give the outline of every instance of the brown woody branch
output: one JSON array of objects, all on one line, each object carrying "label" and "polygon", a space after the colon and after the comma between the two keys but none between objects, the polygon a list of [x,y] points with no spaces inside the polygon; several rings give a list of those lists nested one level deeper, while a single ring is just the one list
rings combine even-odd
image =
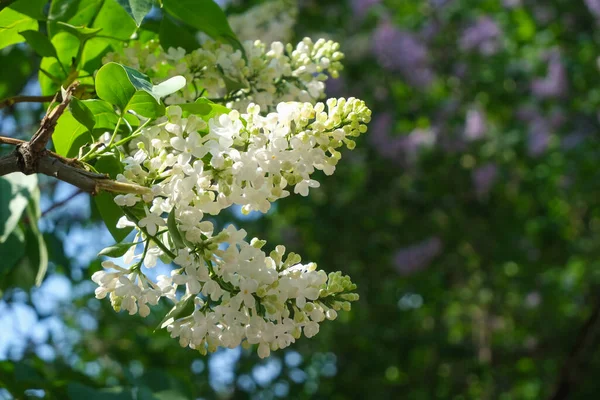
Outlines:
[{"label": "brown woody branch", "polygon": [[[575,340],[575,342],[561,369],[553,394],[549,398],[549,400],[565,400],[571,397],[571,393],[577,387],[578,381],[582,379],[582,373],[585,369],[585,364],[590,361],[588,359],[598,346],[597,340],[600,329],[600,299],[596,299],[596,302],[588,318],[582,327]],[[598,291],[597,286],[594,291]]]},{"label": "brown woody branch", "polygon": [[4,108],[9,107],[17,103],[30,102],[45,103],[53,100],[54,96],[50,95],[51,96],[16,96],[4,99],[5,100],[0,101],[0,109]]},{"label": "brown woody branch", "polygon": [[[46,149],[46,145],[51,138],[59,118],[68,106],[72,95],[79,83],[75,82],[67,88],[63,99],[54,109],[51,105],[41,122],[40,127],[29,142],[4,137],[0,138],[0,143],[15,145],[15,151],[8,155],[0,158],[0,176],[15,172],[21,172],[27,175],[39,173],[54,177],[75,186],[88,193],[95,194],[102,190],[119,193],[145,194],[151,192],[148,188],[132,184],[124,183],[111,180],[107,175],[94,173],[83,169],[81,164],[77,160],[64,158]],[[51,100],[55,100],[57,96],[53,96]]]}]

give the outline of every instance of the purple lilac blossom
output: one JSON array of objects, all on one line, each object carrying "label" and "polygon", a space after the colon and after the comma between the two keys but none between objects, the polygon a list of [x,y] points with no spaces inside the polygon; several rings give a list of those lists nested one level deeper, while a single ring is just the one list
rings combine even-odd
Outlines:
[{"label": "purple lilac blossom", "polygon": [[584,0],[587,7],[590,12],[591,13],[596,17],[600,18],[600,0]]},{"label": "purple lilac blossom", "polygon": [[354,16],[359,19],[363,19],[367,14],[372,6],[379,4],[382,0],[352,0],[351,5]]},{"label": "purple lilac blossom", "polygon": [[464,135],[466,140],[470,141],[479,139],[483,137],[487,130],[487,124],[485,112],[478,108],[472,108],[467,111],[466,117],[465,130]]},{"label": "purple lilac blossom", "polygon": [[394,266],[398,273],[402,275],[408,275],[424,269],[430,264],[433,259],[441,253],[443,247],[443,243],[439,237],[431,237],[427,239],[400,249],[395,253],[393,261]]},{"label": "purple lilac blossom", "polygon": [[382,21],[373,33],[372,42],[372,49],[376,58],[383,68],[395,72],[399,72],[410,85],[417,88],[423,88],[428,86],[434,78],[434,74],[429,65],[429,53],[427,47],[415,34],[397,29],[395,26],[388,21]]},{"label": "purple lilac blossom", "polygon": [[568,89],[567,73],[560,57],[560,53],[557,49],[547,54],[546,58],[548,63],[547,75],[545,77],[536,79],[532,82],[531,87],[533,94],[541,98],[559,98],[563,96],[567,93]]},{"label": "purple lilac blossom", "polygon": [[462,50],[469,51],[475,50],[484,55],[491,55],[497,52],[500,47],[501,32],[499,27],[495,21],[491,18],[486,16],[482,16],[471,26],[465,29],[460,39],[460,43],[459,44]]},{"label": "purple lilac blossom", "polygon": [[508,9],[514,8],[521,5],[521,0],[503,0],[503,6],[506,8],[510,8]]},{"label": "purple lilac blossom", "polygon": [[536,5],[534,8],[533,13],[534,17],[539,24],[547,24],[554,20],[555,16],[554,11],[550,8],[546,6],[542,5]]},{"label": "purple lilac blossom", "polygon": [[519,109],[516,114],[518,118],[527,123],[528,127],[527,148],[529,156],[537,157],[546,151],[548,147],[552,133],[561,127],[564,122],[564,115],[559,109],[552,110],[549,116],[542,115],[537,109],[525,106]]},{"label": "purple lilac blossom", "polygon": [[393,136],[391,135],[394,118],[390,112],[382,112],[375,116],[371,123],[369,139],[371,144],[380,155],[385,158],[403,164],[410,162],[414,162],[418,153],[421,149],[433,146],[437,139],[436,131],[431,129],[415,129],[407,135],[401,136]]},{"label": "purple lilac blossom", "polygon": [[480,198],[486,196],[489,192],[496,180],[498,175],[498,168],[496,164],[492,163],[488,163],[484,165],[473,170],[472,175],[473,184],[475,188],[476,195]]}]

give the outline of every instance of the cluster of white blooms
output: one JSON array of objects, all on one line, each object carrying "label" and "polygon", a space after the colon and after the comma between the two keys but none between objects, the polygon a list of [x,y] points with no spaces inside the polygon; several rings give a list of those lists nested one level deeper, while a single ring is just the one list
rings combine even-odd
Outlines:
[{"label": "cluster of white blooms", "polygon": [[[354,138],[366,132],[371,113],[363,101],[353,98],[330,99],[322,102],[327,77],[337,78],[343,55],[334,41],[304,39],[294,47],[273,39],[288,40],[297,11],[296,2],[289,0],[280,0],[256,7],[244,15],[232,18],[231,25],[241,38],[263,39],[243,42],[243,50],[211,40],[188,54],[182,48],[164,51],[157,42],[134,43],[119,54],[110,54],[104,61],[116,61],[145,73],[156,82],[180,74],[186,78],[187,86],[167,98],[168,107],[165,117],[149,121],[118,150],[123,154],[124,171],[116,180],[150,188],[146,195],[126,194],[115,196],[115,202],[126,212],[117,227],[133,226],[136,230],[134,243],[117,245],[117,251],[105,252],[113,257],[123,255],[122,262],[104,261],[104,270],[93,274],[97,298],[109,297],[114,308],[146,317],[162,297],[176,304],[161,323],[182,346],[188,346],[204,354],[217,348],[256,345],[260,357],[267,357],[271,351],[287,347],[303,334],[309,338],[318,333],[321,321],[336,319],[338,310],[350,310],[350,302],[358,300],[353,282],[339,272],[327,274],[313,263],[303,264],[296,253],[285,254],[285,247],[277,246],[269,253],[262,251],[266,242],[256,239],[246,242],[246,232],[230,225],[218,233],[206,215],[214,215],[235,204],[245,213],[255,210],[266,213],[273,202],[293,192],[305,196],[320,183],[312,176],[317,169],[331,176],[341,156],[340,147],[355,148]],[[159,258],[176,266],[169,276],[159,275],[155,283],[141,268],[154,268]],[[201,97],[202,104],[189,105]]]},{"label": "cluster of white blooms", "polygon": [[[144,196],[129,194],[116,196],[115,202],[129,211],[120,226],[135,225],[139,232],[135,239],[145,243],[143,254],[135,254],[137,246],[132,244],[124,257],[125,264],[135,264],[127,269],[107,260],[103,265],[107,270],[95,273],[92,279],[99,285],[96,294],[98,298],[110,297],[113,307],[146,316],[162,296],[177,302],[176,310],[189,306],[187,313],[171,315],[163,324],[180,343],[203,352],[246,344],[258,344],[259,355],[264,358],[272,350],[286,347],[302,334],[310,338],[318,332],[320,321],[336,318],[336,311],[350,308],[350,302],[356,300],[355,285],[339,272],[328,275],[313,263],[302,265],[298,255],[291,253],[284,260],[285,248],[281,245],[268,255],[261,250],[265,243],[257,239],[245,242],[246,232],[230,226],[214,235],[214,224],[205,219],[205,214],[216,214],[233,204],[241,205],[244,212],[255,210],[266,212],[273,201],[289,195],[288,188],[292,186],[294,192],[306,196],[310,188],[320,184],[310,176],[318,169],[332,175],[341,156],[338,150],[341,146],[354,147],[353,138],[365,132],[371,112],[361,100],[340,98],[317,104],[292,102],[279,104],[276,112],[262,115],[258,105],[250,104],[243,115],[235,110],[205,120],[193,114],[185,115],[179,106],[168,107],[166,117],[143,129],[140,136],[131,142],[124,162],[124,171],[117,180],[149,187],[152,192]],[[179,268],[153,282],[142,273],[141,266],[152,268],[160,256],[168,256]],[[177,288],[185,286],[185,295],[177,297]]]},{"label": "cluster of white blooms", "polygon": [[106,260],[102,265],[112,272],[98,271],[91,278],[101,286],[96,289],[97,298],[103,298],[109,293],[114,310],[127,309],[131,315],[138,312],[145,317],[150,311],[147,304],[156,305],[160,297],[176,299],[177,287],[184,286],[186,291],[173,313],[167,315],[161,327],[166,327],[173,338],[179,337],[180,346],[188,346],[201,352],[214,351],[219,347],[233,348],[242,345],[258,344],[258,355],[265,358],[271,351],[287,347],[303,334],[308,338],[318,333],[320,321],[336,319],[338,310],[350,310],[350,302],[358,300],[358,295],[352,292],[356,287],[347,276],[316,270],[316,264],[300,265],[300,256],[290,252],[285,258],[285,246],[279,246],[267,256],[261,249],[265,242],[254,239],[249,243],[243,241],[247,233],[230,225],[218,235],[200,240],[178,250],[174,262],[181,267],[172,271],[171,276],[159,275],[157,283],[152,282],[137,267],[126,269]]},{"label": "cluster of white blooms", "polygon": [[[310,188],[318,187],[320,183],[311,177],[315,170],[321,170],[329,176],[333,173],[341,155],[337,149],[344,145],[352,149],[356,145],[352,139],[367,131],[366,123],[370,122],[370,111],[361,100],[340,98],[313,105],[309,103],[279,103],[277,112],[261,115],[258,105],[250,104],[245,115],[235,111],[215,117],[206,122],[192,114],[185,119],[179,106],[171,106],[168,111],[169,120],[145,129],[138,141],[134,143],[135,153],[124,160],[125,170],[119,180],[144,186],[151,186],[154,195],[171,199],[176,204],[190,204],[199,212],[213,215],[234,204],[240,205],[245,213],[254,210],[265,212],[269,210],[271,202],[289,195],[288,187],[293,186],[294,193],[307,196]],[[117,195],[116,202],[122,206],[132,206],[142,199],[138,195]],[[159,206],[154,205],[156,217],[167,211],[161,202]]]},{"label": "cluster of white blooms", "polygon": [[105,58],[104,62],[115,61],[139,70],[157,81],[177,75],[183,75],[189,83],[186,87],[166,100],[170,104],[192,102],[201,96],[226,105],[230,108],[244,111],[250,103],[256,104],[266,111],[273,111],[279,102],[296,101],[314,103],[324,97],[325,83],[329,76],[337,78],[342,67],[341,61],[344,56],[340,51],[340,44],[330,40],[320,39],[314,42],[309,38],[305,38],[295,46],[276,41],[268,45],[258,40],[243,42],[244,53],[230,45],[212,41],[205,42],[199,49],[187,54],[183,49],[170,49],[166,52],[161,49],[159,44],[153,41],[143,44],[136,42],[121,53],[111,53]]},{"label": "cluster of white blooms", "polygon": [[242,14],[233,15],[229,17],[229,22],[232,29],[241,40],[259,40],[265,43],[271,43],[277,41],[288,42],[292,37],[298,11],[297,1],[291,0],[279,0],[263,3],[251,8]]}]

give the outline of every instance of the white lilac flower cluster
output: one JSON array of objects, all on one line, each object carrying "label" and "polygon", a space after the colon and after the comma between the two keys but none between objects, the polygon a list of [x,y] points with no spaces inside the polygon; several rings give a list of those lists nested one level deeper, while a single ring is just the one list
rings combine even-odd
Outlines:
[{"label": "white lilac flower cluster", "polygon": [[169,104],[192,102],[198,98],[205,97],[225,105],[230,108],[244,111],[250,103],[258,104],[263,111],[273,111],[279,102],[296,101],[314,103],[324,97],[325,81],[330,77],[337,78],[342,67],[341,61],[344,56],[339,50],[340,44],[330,40],[320,39],[314,42],[309,38],[305,38],[295,46],[275,41],[268,45],[258,40],[243,42],[244,52],[230,45],[212,41],[205,42],[201,48],[187,54],[184,50],[171,48],[164,52],[157,42],[151,41],[144,44],[135,42],[122,53],[112,53],[105,57],[104,62],[114,61],[129,66],[146,74],[156,82],[177,75],[183,75],[189,83],[184,89],[166,99]]},{"label": "white lilac flower cluster", "polygon": [[[249,243],[243,241],[247,233],[230,225],[219,234],[178,250],[178,255],[173,261],[181,267],[172,271],[171,276],[159,275],[157,284],[145,276],[137,266],[130,269],[123,268],[110,261],[102,262],[107,271],[96,272],[91,278],[100,286],[96,289],[96,296],[101,299],[108,295],[115,310],[125,309],[132,315],[138,312],[145,317],[151,312],[147,304],[156,305],[162,296],[175,301],[178,286],[185,286],[185,293],[175,309],[180,313],[169,314],[161,327],[166,327],[173,338],[178,338],[181,346],[188,346],[204,354],[208,351],[213,352],[219,347],[233,348],[242,345],[258,344],[258,353],[261,358],[267,357],[271,351],[287,347],[303,334],[309,338],[319,333],[319,322],[336,319],[338,310],[350,310],[350,302],[358,300],[358,295],[352,292],[357,286],[339,272],[327,275],[323,270],[317,271],[315,263],[301,264],[299,255],[290,252],[284,260],[285,246],[279,246],[267,256],[261,249],[265,242],[254,239]],[[132,251],[128,257],[136,258]]]},{"label": "white lilac flower cluster", "polygon": [[[320,186],[311,176],[318,169],[332,175],[341,156],[338,150],[341,146],[354,147],[353,139],[366,131],[371,114],[364,102],[354,98],[340,98],[314,104],[294,102],[280,103],[274,113],[261,114],[259,105],[250,104],[242,115],[236,109],[205,120],[193,114],[186,115],[180,106],[169,106],[166,117],[143,129],[140,136],[131,142],[124,162],[124,171],[117,180],[149,187],[152,193],[144,196],[130,194],[117,196],[114,201],[126,210],[127,217],[120,222],[120,226],[133,225],[139,230],[135,239],[145,243],[143,254],[135,254],[137,246],[132,244],[124,256],[125,269],[108,260],[103,264],[107,271],[96,272],[92,278],[99,286],[96,291],[97,298],[110,297],[113,307],[146,316],[162,296],[177,302],[176,310],[189,306],[187,313],[171,315],[163,324],[180,343],[203,352],[213,351],[218,347],[235,347],[241,344],[258,344],[259,356],[266,357],[270,351],[286,347],[303,333],[308,337],[315,336],[323,319],[334,319],[340,309],[347,310],[358,295],[352,292],[355,288],[349,277],[317,270],[315,263],[301,264],[299,256],[291,252],[284,260],[285,248],[279,245],[268,255],[261,250],[266,242],[255,239],[245,242],[246,232],[230,226],[215,235],[213,223],[205,219],[206,214],[214,215],[234,204],[241,205],[244,212],[255,210],[266,212],[273,201],[289,195],[288,187],[305,197],[311,187]],[[151,269],[162,256],[168,256],[180,268],[154,282],[141,272],[142,265]],[[132,210],[137,207],[143,214],[137,218]],[[177,296],[179,286],[185,287],[185,294]]]},{"label": "white lilac flower cluster", "polygon": [[287,42],[291,39],[298,11],[297,1],[291,0],[280,0],[278,1],[271,1],[257,5],[251,8],[244,13],[230,16],[228,20],[232,29],[237,35],[240,40],[259,40],[265,43],[269,44],[276,41]]}]

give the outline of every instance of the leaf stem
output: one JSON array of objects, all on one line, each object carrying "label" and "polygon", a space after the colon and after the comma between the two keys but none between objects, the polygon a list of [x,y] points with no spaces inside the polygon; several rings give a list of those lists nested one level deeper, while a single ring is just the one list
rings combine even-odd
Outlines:
[{"label": "leaf stem", "polygon": [[131,211],[124,207],[122,209],[125,215],[136,224],[137,228],[149,238],[166,254],[172,259],[175,259],[177,256],[170,250],[158,239],[154,236],[150,235],[145,228],[138,226],[139,220]]}]

